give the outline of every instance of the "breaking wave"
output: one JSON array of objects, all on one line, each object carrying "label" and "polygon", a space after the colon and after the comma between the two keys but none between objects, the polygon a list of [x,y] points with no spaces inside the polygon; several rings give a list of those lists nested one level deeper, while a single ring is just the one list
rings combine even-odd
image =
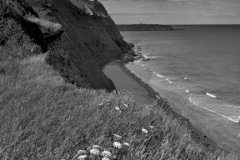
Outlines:
[{"label": "breaking wave", "polygon": [[238,123],[240,120],[240,106],[238,106],[227,104],[221,101],[214,99],[216,98],[211,98],[207,96],[201,95],[190,95],[189,100],[191,103],[202,108],[214,113],[227,119],[233,122]]}]

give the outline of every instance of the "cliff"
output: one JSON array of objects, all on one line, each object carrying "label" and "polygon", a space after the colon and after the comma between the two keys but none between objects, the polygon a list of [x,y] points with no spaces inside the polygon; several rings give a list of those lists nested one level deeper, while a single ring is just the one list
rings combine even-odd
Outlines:
[{"label": "cliff", "polygon": [[121,24],[123,25],[117,25],[118,29],[121,31],[157,31],[170,30],[174,30],[174,28],[172,26],[168,25],[151,24],[131,24],[127,25]]},{"label": "cliff", "polygon": [[106,77],[102,71],[102,68],[108,63],[122,57],[122,53],[129,50],[128,44],[124,41],[113,21],[101,3],[97,1],[75,0],[43,0],[27,0],[26,2],[22,0],[10,1],[1,0],[1,2],[4,7],[1,13],[4,18],[2,21],[1,26],[6,29],[10,22],[14,24],[16,29],[15,30],[11,29],[1,36],[0,41],[2,45],[6,43],[10,37],[18,35],[18,41],[25,41],[20,38],[26,35],[29,39],[29,43],[33,43],[38,46],[38,52],[49,52],[46,61],[56,69],[66,80],[79,86],[89,87],[97,89],[104,89],[111,90],[115,89],[113,83]]}]

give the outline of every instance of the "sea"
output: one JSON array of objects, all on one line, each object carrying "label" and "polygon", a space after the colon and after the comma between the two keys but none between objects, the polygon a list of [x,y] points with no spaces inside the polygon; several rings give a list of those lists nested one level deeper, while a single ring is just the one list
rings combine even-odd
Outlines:
[{"label": "sea", "polygon": [[125,40],[132,43],[141,45],[142,53],[150,61],[135,61],[126,65],[129,70],[148,84],[163,97],[168,98],[168,102],[175,111],[189,119],[190,121],[218,143],[220,147],[240,152],[240,62],[240,25],[184,25],[173,27],[185,30],[167,31],[123,31],[121,33]]}]

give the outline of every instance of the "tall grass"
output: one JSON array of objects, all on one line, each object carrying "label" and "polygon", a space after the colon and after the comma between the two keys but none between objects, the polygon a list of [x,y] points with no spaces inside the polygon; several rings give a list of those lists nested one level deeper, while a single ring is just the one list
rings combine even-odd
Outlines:
[{"label": "tall grass", "polygon": [[38,54],[41,52],[41,48],[32,41],[28,35],[23,32],[25,32],[23,28],[13,19],[9,19],[4,19],[1,24],[2,24],[2,27],[0,33],[0,39],[2,36],[2,38],[4,42],[2,46],[0,43],[0,59],[1,61],[5,61],[7,59],[12,59],[21,58],[25,57],[30,54]]},{"label": "tall grass", "polygon": [[[97,144],[115,154],[117,159],[145,160],[152,159],[165,160],[169,159],[214,160],[233,160],[237,159],[234,154],[224,153],[219,151],[211,152],[206,151],[201,145],[196,143],[192,140],[189,132],[185,126],[180,121],[169,116],[155,103],[143,106],[136,105],[132,98],[131,94],[127,92],[120,92],[120,94],[108,93],[103,90],[96,90],[81,88],[65,83],[62,77],[45,62],[46,53],[21,59],[0,61],[0,159],[46,159],[57,160],[61,159],[70,160],[76,159],[76,154],[79,149],[86,149],[90,146]],[[113,142],[115,142],[114,133],[123,137],[119,142],[126,142],[130,144],[128,148],[116,150],[113,146]],[[149,133],[141,132],[144,127]],[[119,107],[120,111],[115,108]]]}]

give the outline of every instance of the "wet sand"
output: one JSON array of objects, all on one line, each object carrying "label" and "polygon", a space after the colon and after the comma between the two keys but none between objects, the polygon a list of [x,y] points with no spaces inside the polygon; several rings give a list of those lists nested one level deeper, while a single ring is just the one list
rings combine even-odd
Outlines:
[{"label": "wet sand", "polygon": [[135,95],[134,99],[139,103],[144,104],[149,102],[153,102],[156,98],[157,95],[161,98],[159,99],[158,100],[158,104],[163,107],[168,114],[173,116],[175,118],[180,118],[182,122],[186,124],[187,128],[192,131],[191,132],[192,138],[196,140],[197,142],[201,143],[209,149],[211,150],[215,150],[217,146],[217,144],[214,140],[209,137],[205,135],[201,128],[198,128],[191,123],[188,119],[181,115],[181,111],[175,110],[173,108],[166,98],[164,98],[160,97],[158,93],[152,89],[149,85],[144,82],[139,78],[135,75],[123,65],[119,64],[109,64],[111,65],[107,65],[104,69],[104,72],[108,78],[110,78],[113,82],[118,90],[127,90],[134,94]]},{"label": "wet sand", "polygon": [[153,102],[154,100],[153,98],[149,96],[147,90],[131,77],[118,65],[109,65],[105,67],[104,72],[106,76],[112,80],[117,90],[126,90],[130,92],[134,95],[134,99],[137,103],[146,104]]}]

